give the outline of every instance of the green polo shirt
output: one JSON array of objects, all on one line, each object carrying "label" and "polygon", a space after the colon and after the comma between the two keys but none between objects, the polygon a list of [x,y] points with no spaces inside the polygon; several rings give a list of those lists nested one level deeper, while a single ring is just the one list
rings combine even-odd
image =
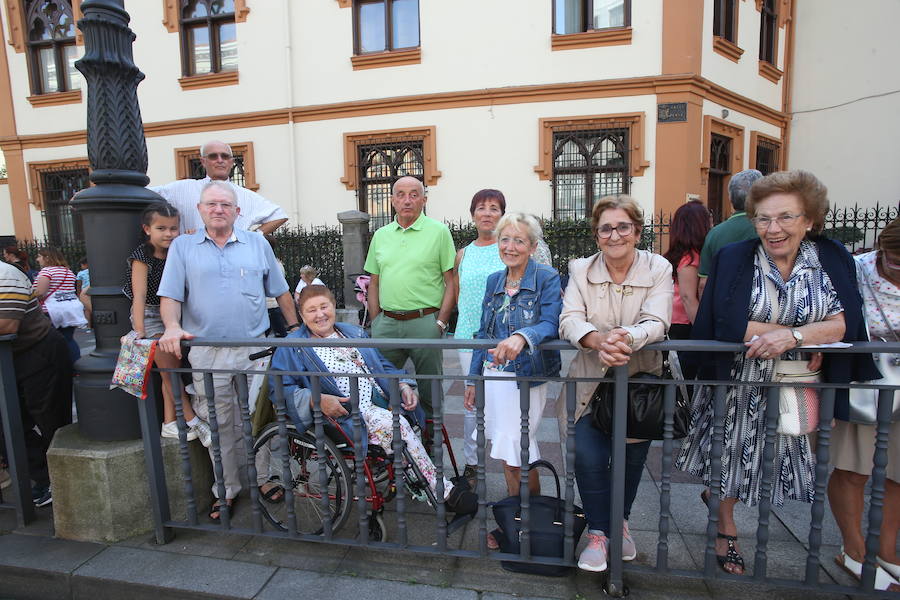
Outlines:
[{"label": "green polo shirt", "polygon": [[396,220],[378,229],[373,235],[364,268],[368,272],[379,276],[379,302],[382,309],[392,311],[404,311],[441,306],[445,289],[443,273],[453,269],[456,253],[451,234],[447,226],[421,213],[417,220],[404,230]]},{"label": "green polo shirt", "polygon": [[706,236],[700,257],[700,265],[698,270],[700,277],[707,277],[712,266],[712,261],[718,251],[725,245],[759,237],[754,227],[745,212],[741,211],[733,214],[730,218],[711,229]]}]

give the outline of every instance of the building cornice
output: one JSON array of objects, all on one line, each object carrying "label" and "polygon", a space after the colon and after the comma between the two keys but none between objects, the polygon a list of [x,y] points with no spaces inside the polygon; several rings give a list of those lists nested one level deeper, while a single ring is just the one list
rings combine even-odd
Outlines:
[{"label": "building cornice", "polygon": [[[723,106],[779,127],[784,127],[788,120],[784,113],[732,91],[705,78],[694,75],[663,75],[644,77],[495,88],[405,96],[304,106],[291,108],[145,123],[145,136],[158,137],[179,134],[287,124],[291,122],[306,122],[387,114],[484,106],[601,98],[606,97],[648,95],[681,91],[690,92]],[[0,148],[18,145],[25,149],[83,144],[87,142],[85,129],[65,132],[0,137]]]}]

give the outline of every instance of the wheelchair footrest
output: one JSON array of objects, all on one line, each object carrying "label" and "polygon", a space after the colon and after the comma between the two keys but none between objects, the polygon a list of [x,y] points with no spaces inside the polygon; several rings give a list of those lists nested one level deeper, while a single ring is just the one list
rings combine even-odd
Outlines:
[{"label": "wheelchair footrest", "polygon": [[475,514],[460,514],[455,516],[447,523],[447,535],[450,535],[462,527],[474,518]]}]

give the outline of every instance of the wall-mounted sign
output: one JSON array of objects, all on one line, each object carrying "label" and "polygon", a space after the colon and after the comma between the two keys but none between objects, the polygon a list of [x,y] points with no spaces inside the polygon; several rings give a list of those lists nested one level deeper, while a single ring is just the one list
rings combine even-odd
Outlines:
[{"label": "wall-mounted sign", "polygon": [[658,113],[657,118],[659,122],[685,122],[687,119],[687,103],[683,102],[678,102],[674,103],[662,103],[658,104]]}]

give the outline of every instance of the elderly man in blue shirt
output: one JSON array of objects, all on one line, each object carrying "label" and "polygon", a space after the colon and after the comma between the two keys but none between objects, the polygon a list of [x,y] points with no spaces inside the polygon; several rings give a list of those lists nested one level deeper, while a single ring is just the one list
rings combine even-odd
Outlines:
[{"label": "elderly man in blue shirt", "polygon": [[[160,312],[166,330],[159,342],[161,350],[181,356],[180,341],[197,337],[209,339],[248,338],[262,337],[269,326],[265,297],[275,297],[290,331],[299,325],[287,283],[263,234],[236,229],[234,225],[240,211],[234,191],[226,182],[212,181],[203,188],[197,207],[205,227],[193,234],[180,236],[172,242],[158,293],[161,300]],[[241,424],[234,378],[231,373],[214,373],[213,377],[216,411],[226,498],[218,499],[217,483],[211,488],[216,499],[209,516],[217,522],[225,505],[230,510],[241,488],[239,477],[240,429]],[[202,369],[246,370],[253,367],[248,357],[258,348],[198,346],[191,349],[189,360],[192,368],[202,371],[193,374],[195,390],[200,397],[195,409],[201,418],[208,419]]]}]

